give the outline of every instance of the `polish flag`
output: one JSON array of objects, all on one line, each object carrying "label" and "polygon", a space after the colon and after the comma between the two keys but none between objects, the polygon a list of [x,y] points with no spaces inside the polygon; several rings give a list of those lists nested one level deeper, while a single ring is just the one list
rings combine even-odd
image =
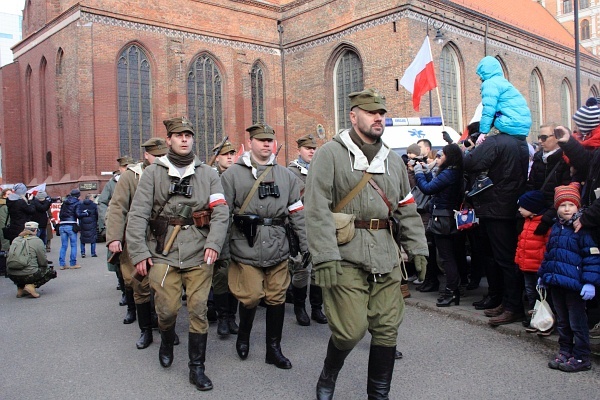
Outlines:
[{"label": "polish flag", "polygon": [[482,111],[483,107],[482,103],[479,103],[476,109],[473,117],[465,128],[461,137],[459,140],[462,141],[466,140],[468,137],[468,125],[471,125],[472,123],[480,121],[482,116]]},{"label": "polish flag", "polygon": [[438,86],[437,85],[430,46],[429,37],[427,36],[415,58],[409,66],[400,81],[400,84],[413,94],[413,108],[418,112],[422,95]]},{"label": "polish flag", "polygon": [[39,193],[37,192],[45,191],[46,189],[46,183],[43,183],[39,185],[32,188],[27,191],[27,193],[31,193],[34,197],[35,196]]}]

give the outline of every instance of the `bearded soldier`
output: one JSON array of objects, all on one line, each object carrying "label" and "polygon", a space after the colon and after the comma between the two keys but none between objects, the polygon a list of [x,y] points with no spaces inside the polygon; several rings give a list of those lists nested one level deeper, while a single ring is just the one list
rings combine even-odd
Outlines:
[{"label": "bearded soldier", "polygon": [[208,324],[206,316],[208,296],[212,279],[214,261],[218,259],[227,234],[229,215],[220,180],[216,171],[200,161],[193,153],[194,133],[191,123],[185,118],[173,118],[164,121],[167,131],[168,154],[159,158],[145,169],[139,183],[129,212],[126,236],[129,255],[139,274],[143,276],[149,274],[150,285],[155,294],[155,300],[161,339],[159,354],[160,364],[166,368],[172,364],[177,313],[181,305],[182,290],[185,285],[189,318],[189,336],[188,345],[190,382],[199,390],[210,390],[213,386],[211,381],[205,374],[205,362]]}]

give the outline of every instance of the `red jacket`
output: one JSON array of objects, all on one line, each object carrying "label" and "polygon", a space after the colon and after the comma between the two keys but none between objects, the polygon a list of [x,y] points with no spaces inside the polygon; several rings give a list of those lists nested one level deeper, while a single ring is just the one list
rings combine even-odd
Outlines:
[{"label": "red jacket", "polygon": [[537,272],[543,260],[546,247],[546,243],[549,237],[550,230],[543,236],[535,235],[534,232],[540,223],[543,215],[538,215],[531,218],[526,218],[523,229],[518,238],[518,243],[515,258],[515,262],[521,271],[535,273]]}]

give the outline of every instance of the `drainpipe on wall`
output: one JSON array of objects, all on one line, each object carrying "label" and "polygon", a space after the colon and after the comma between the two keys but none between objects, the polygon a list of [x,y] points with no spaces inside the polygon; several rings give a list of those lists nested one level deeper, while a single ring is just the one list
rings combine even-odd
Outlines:
[{"label": "drainpipe on wall", "polygon": [[484,56],[487,56],[487,41],[488,37],[489,21],[486,20],[485,24],[484,41]]},{"label": "drainpipe on wall", "polygon": [[283,122],[284,130],[285,160],[285,165],[287,165],[289,159],[288,154],[288,141],[287,118],[287,108],[286,89],[285,66],[285,57],[283,45],[283,35],[284,29],[281,21],[277,21],[277,30],[279,34],[279,47],[281,54],[281,68],[283,99]]}]

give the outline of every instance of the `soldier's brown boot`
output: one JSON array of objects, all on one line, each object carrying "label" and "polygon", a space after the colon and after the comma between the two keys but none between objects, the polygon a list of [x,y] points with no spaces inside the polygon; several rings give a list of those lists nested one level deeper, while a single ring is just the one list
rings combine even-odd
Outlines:
[{"label": "soldier's brown boot", "polygon": [[485,316],[490,317],[496,317],[500,315],[504,312],[504,308],[502,304],[500,304],[500,305],[494,308],[485,310],[484,313]]},{"label": "soldier's brown boot", "polygon": [[26,286],[25,284],[24,290],[29,293],[32,297],[37,298],[41,297],[40,296],[38,292],[36,292],[35,287],[33,284],[27,284]]}]

